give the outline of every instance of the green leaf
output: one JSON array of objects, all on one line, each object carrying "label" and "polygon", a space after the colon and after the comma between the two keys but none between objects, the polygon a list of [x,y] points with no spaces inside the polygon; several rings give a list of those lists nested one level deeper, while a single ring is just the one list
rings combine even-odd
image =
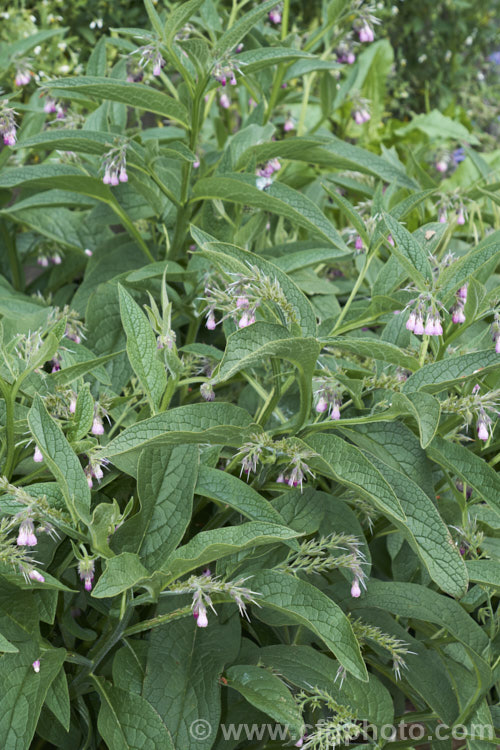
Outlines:
[{"label": "green leaf", "polygon": [[161,569],[176,578],[196,568],[200,568],[223,557],[247,548],[284,542],[302,535],[300,533],[281,525],[262,522],[250,522],[239,525],[200,532],[186,544],[178,548],[163,565]]},{"label": "green leaf", "polygon": [[250,415],[243,409],[228,403],[205,403],[178,407],[140,422],[126,429],[105,447],[104,456],[110,457],[155,444],[204,443],[239,446],[252,422]]},{"label": "green leaf", "polygon": [[[241,273],[247,276],[252,268],[256,268],[273,282],[277,282],[292,311],[289,322],[290,327],[293,333],[302,332],[304,336],[315,336],[317,328],[315,314],[310,302],[297,286],[283,270],[273,263],[253,253],[231,244],[219,242],[214,238],[193,226],[191,230],[193,238],[202,249],[204,255],[224,273]],[[334,254],[334,250],[329,251]]]},{"label": "green leaf", "polygon": [[465,563],[467,570],[467,572],[471,581],[491,588],[497,591],[500,589],[500,562],[492,560],[469,560]]},{"label": "green leaf", "polygon": [[439,281],[443,298],[452,294],[469,280],[471,276],[477,272],[500,254],[500,232],[494,232],[483,239],[479,244],[464,255],[456,260],[441,272]]},{"label": "green leaf", "polygon": [[161,40],[163,36],[163,25],[161,21],[160,17],[153,4],[152,0],[144,0],[145,8],[149,19],[154,30],[158,35]]},{"label": "green leaf", "polygon": [[406,516],[406,521],[402,523],[394,519],[393,523],[400,529],[425,566],[430,576],[442,590],[455,597],[463,596],[467,592],[468,578],[463,559],[438,511],[429,497],[419,486],[401,472],[373,457],[372,462],[376,466],[395,492]]},{"label": "green leaf", "polygon": [[226,670],[226,675],[228,686],[236,690],[252,705],[269,716],[280,724],[287,726],[293,739],[300,739],[304,733],[304,724],[299,707],[290,691],[279,678],[265,669],[254,665],[235,665]]},{"label": "green leaf", "polygon": [[83,94],[99,100],[109,100],[123,103],[129,106],[149,111],[178,122],[184,127],[188,127],[188,114],[186,108],[179,101],[144,84],[134,83],[104,77],[84,76],[74,76],[76,77],[50,80],[45,84],[47,88],[52,89],[54,94],[71,100],[73,94],[79,95]]},{"label": "green leaf", "polygon": [[194,491],[198,470],[198,448],[194,445],[179,445],[158,447],[144,450],[139,458],[137,480],[141,511],[127,520],[116,532],[113,537],[113,546],[121,551],[137,552],[144,566],[152,571],[158,569],[180,542],[191,518]]},{"label": "green leaf", "polygon": [[51,684],[47,693],[45,704],[59,721],[66,731],[69,731],[71,715],[70,699],[66,674],[62,667]]},{"label": "green leaf", "polygon": [[487,635],[457,601],[418,584],[406,582],[382,581],[371,579],[368,584],[368,590],[359,601],[361,606],[378,608],[404,618],[412,618],[436,624],[440,628],[444,628],[458,641],[469,647],[479,655],[488,647],[489,640]]},{"label": "green leaf", "polygon": [[338,192],[336,190],[332,190],[327,186],[323,184],[322,187],[339,208],[342,214],[346,217],[348,222],[354,227],[367,246],[369,243],[369,237],[362,218],[356,211],[350,202]]},{"label": "green leaf", "polygon": [[425,390],[431,393],[439,392],[456,383],[465,383],[468,378],[479,375],[479,369],[481,377],[491,370],[495,370],[500,365],[500,357],[493,349],[490,349],[447,358],[424,366],[410,377],[403,386],[403,392],[408,393]]},{"label": "green leaf", "polygon": [[230,28],[224,32],[217,42],[214,51],[214,59],[220,58],[238,44],[251,30],[261,18],[262,18],[273,8],[275,4],[273,0],[269,0],[254,8],[244,15]]},{"label": "green leaf", "polygon": [[174,7],[171,12],[167,15],[167,19],[165,25],[165,32],[167,44],[172,44],[177,33],[189,20],[203,4],[205,0],[188,0]]},{"label": "green leaf", "polygon": [[427,452],[430,458],[442,467],[456,475],[479,494],[493,510],[500,514],[500,476],[489,464],[464,446],[436,436],[428,447]]},{"label": "green leaf", "polygon": [[346,706],[361,719],[365,719],[377,726],[394,723],[394,709],[390,693],[372,673],[368,673],[369,682],[362,682],[346,674],[341,685],[339,680],[335,681],[337,665],[331,658],[308,645],[292,645],[273,645],[262,648],[257,652],[259,663],[264,664],[283,677],[287,682],[307,691],[312,686],[324,690],[340,704]]},{"label": "green leaf", "polygon": [[259,190],[256,186],[256,177],[245,174],[232,174],[221,177],[211,177],[202,179],[196,183],[193,193],[195,199],[218,199],[247,205],[282,216],[288,219],[294,224],[306,229],[344,251],[349,251],[338,232],[316,204],[309,198],[283,183],[274,181],[271,186],[265,190]]},{"label": "green leaf", "polygon": [[375,340],[371,338],[330,337],[324,340],[324,345],[337,349],[355,354],[362,357],[377,359],[394,364],[414,372],[419,368],[419,364],[418,359],[406,353],[399,347],[379,339]]},{"label": "green leaf", "polygon": [[71,365],[49,375],[49,380],[57,386],[66,386],[83,376],[106,363],[123,352],[120,351],[90,359]]},{"label": "green leaf", "polygon": [[[209,615],[209,627],[199,628],[192,617],[168,623],[153,630],[151,636],[142,696],[151,703],[170,731],[176,750],[211,750],[219,727],[221,706],[219,678],[226,664],[234,662],[238,653],[240,642],[240,625],[238,616],[227,617],[227,612],[220,608],[226,615],[225,619]],[[160,600],[159,615],[170,611],[179,604]],[[202,731],[192,736],[198,725]]]},{"label": "green leaf", "polygon": [[94,675],[92,679],[97,688],[101,699],[98,720],[98,729],[109,750],[175,750],[170,733],[158,713],[146,699],[139,695],[111,685],[102,678],[98,678]]},{"label": "green leaf", "polygon": [[79,518],[86,523],[90,523],[90,490],[84,473],[77,456],[71,448],[59,426],[48,413],[40,396],[36,394],[28,416],[28,424],[37,444],[43,455],[48,467],[60,484],[68,509],[73,516],[75,511]]},{"label": "green leaf", "polygon": [[74,415],[72,416],[67,433],[69,441],[78,441],[85,437],[91,430],[94,416],[94,401],[90,392],[90,385],[86,382],[78,393]]},{"label": "green leaf", "polygon": [[429,262],[427,253],[412,234],[389,214],[384,214],[383,218],[388,230],[394,239],[395,245],[391,246],[391,250],[396,256],[405,269],[412,280],[416,282],[417,286],[422,290],[427,286],[427,283],[432,281],[432,270]]},{"label": "green leaf", "polygon": [[431,112],[414,116],[408,124],[399,128],[395,131],[398,136],[404,137],[415,130],[419,130],[428,136],[431,140],[442,139],[448,139],[457,140],[461,142],[479,145],[479,141],[475,135],[469,132],[465,126],[449,117],[443,114],[438,110],[434,109]]},{"label": "green leaf", "polygon": [[318,471],[355,490],[365,497],[390,518],[405,521],[405,514],[393,490],[379,471],[359,449],[337,436],[318,434],[307,438],[305,442],[319,455],[310,459],[310,465]]},{"label": "green leaf", "polygon": [[142,564],[137,554],[126,552],[121,553],[121,554],[106,560],[105,568],[96,585],[92,592],[92,597],[97,598],[107,598],[115,596],[149,578],[149,574],[146,568]]},{"label": "green leaf", "polygon": [[0,632],[0,652],[5,653],[18,653],[19,649],[13,644],[8,641]]},{"label": "green leaf", "polygon": [[155,336],[147,317],[128,292],[119,283],[118,287],[120,307],[120,312],[124,329],[127,337],[127,352],[130,363],[142,386],[150,404],[153,413],[158,410],[159,405],[167,384],[167,379],[165,367],[157,356],[157,344]]},{"label": "green leaf", "polygon": [[224,507],[228,505],[252,520],[284,525],[284,520],[268,501],[249,485],[236,477],[223,471],[206,466],[201,464],[195,490],[196,494],[212,499]]},{"label": "green leaf", "polygon": [[[422,448],[426,448],[435,436],[440,420],[441,409],[439,401],[424,391],[405,394],[395,392],[392,396],[392,405],[396,408],[400,408],[404,411],[408,411],[416,420],[419,428],[420,438],[420,443]],[[379,345],[377,342],[377,349]]]},{"label": "green leaf", "polygon": [[368,680],[366,668],[350,623],[338,605],[313,585],[282,572],[268,570],[259,572],[252,579],[252,589],[261,593],[257,600],[261,606],[271,608],[287,615],[292,622],[296,622],[308,628],[321,639],[344,667],[357,678],[365,682]]},{"label": "green leaf", "polygon": [[[44,701],[49,688],[62,666],[66,653],[64,649],[49,649],[40,654],[38,645],[33,642],[26,642],[17,654],[4,654],[0,660],[0,683],[2,687],[0,694],[0,747],[11,750],[27,750],[30,746]],[[35,673],[32,664],[35,659],[40,659],[40,673]]]},{"label": "green leaf", "polygon": [[238,55],[238,64],[242,66],[242,70],[245,75],[259,71],[272,65],[303,58],[314,61],[318,58],[305,51],[288,47],[263,47],[241,52]]}]

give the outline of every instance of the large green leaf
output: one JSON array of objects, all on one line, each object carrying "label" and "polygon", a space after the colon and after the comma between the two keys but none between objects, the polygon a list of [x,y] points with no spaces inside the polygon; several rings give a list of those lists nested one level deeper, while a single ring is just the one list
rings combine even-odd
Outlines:
[{"label": "large green leaf", "polygon": [[[192,617],[178,621],[174,621],[153,630],[150,641],[142,696],[150,702],[170,731],[176,749],[210,750],[219,728],[221,705],[219,679],[225,665],[233,663],[239,650],[240,638],[239,618],[234,615],[228,619],[209,614],[209,627],[199,628]],[[160,602],[159,615],[164,614],[179,604],[168,600]]]},{"label": "large green leaf", "polygon": [[309,198],[283,183],[275,182],[265,190],[259,190],[256,185],[256,178],[250,175],[238,174],[233,174],[219,177],[212,177],[201,179],[194,188],[193,194],[196,199],[219,199],[251,206],[258,209],[275,213],[288,219],[294,224],[304,228],[321,237],[342,250],[347,251],[347,247],[337,231],[314,202]]},{"label": "large green leaf", "polygon": [[142,564],[137,554],[128,552],[124,552],[111,558],[106,561],[105,568],[96,585],[92,592],[92,596],[96,598],[106,598],[115,596],[139,584],[149,577],[148,571]]},{"label": "large green leaf", "polygon": [[340,608],[329,598],[316,587],[289,574],[277,571],[266,570],[258,573],[252,579],[252,589],[261,593],[257,600],[261,606],[272,608],[284,614],[292,621],[304,625],[320,638],[345,668],[349,672],[359,679],[366,682],[369,677],[350,623]]},{"label": "large green leaf", "polygon": [[222,57],[239,43],[251,30],[274,6],[273,0],[268,0],[265,2],[261,3],[242,16],[235,24],[225,31],[217,41],[214,53],[216,59]]},{"label": "large green leaf", "polygon": [[311,466],[340,482],[354,489],[365,497],[390,517],[401,521],[405,521],[405,514],[393,490],[378,470],[359,449],[337,436],[318,434],[307,438],[306,443],[319,455],[310,460]]},{"label": "large green leaf", "polygon": [[391,249],[405,269],[412,280],[416,282],[420,290],[424,290],[427,284],[432,281],[432,270],[427,253],[415,237],[404,227],[389,214],[384,214],[384,221],[395,242]]},{"label": "large green leaf", "polygon": [[40,396],[36,394],[28,416],[28,424],[37,444],[40,449],[49,468],[58,481],[63,492],[68,508],[73,515],[76,513],[80,519],[86,523],[90,523],[90,490],[84,473],[78,458],[70,446],[59,426],[48,413]]},{"label": "large green leaf", "polygon": [[166,387],[167,383],[166,369],[160,360],[157,353],[157,344],[155,336],[147,317],[131,296],[122,286],[118,285],[121,318],[127,338],[127,352],[130,363],[140,382],[147,396],[153,412],[157,410]]},{"label": "large green leaf", "polygon": [[243,409],[228,403],[205,403],[178,407],[140,422],[126,429],[104,448],[105,456],[110,457],[155,444],[164,445],[183,443],[206,443],[239,446],[252,422],[250,415]]},{"label": "large green leaf", "polygon": [[141,503],[141,511],[126,521],[116,532],[113,537],[113,547],[121,551],[136,552],[145,566],[152,571],[158,569],[181,540],[191,518],[194,487],[197,478],[198,464],[198,448],[194,445],[176,445],[148,448],[142,452],[138,464],[138,492]]},{"label": "large green leaf", "polygon": [[249,703],[272,718],[277,722],[286,726],[294,739],[300,739],[304,733],[304,724],[299,707],[293,696],[281,679],[265,669],[254,665],[236,665],[229,668],[226,672],[226,677],[228,685],[239,692]]},{"label": "large green leaf", "polygon": [[98,721],[98,729],[109,750],[156,750],[160,748],[167,750],[174,750],[172,739],[167,727],[151,704],[142,696],[111,685],[103,679],[94,676],[93,681],[97,688],[101,699]]},{"label": "large green leaf", "polygon": [[324,344],[330,347],[355,354],[362,357],[377,359],[394,364],[409,370],[414,371],[419,368],[418,359],[406,353],[403,349],[388,342],[369,338],[360,338],[340,337],[325,338]]},{"label": "large green leaf", "polygon": [[498,368],[500,361],[500,357],[493,349],[490,349],[447,358],[424,366],[410,377],[406,382],[403,389],[406,393],[414,391],[424,390],[434,393],[441,391],[456,383],[462,383],[468,378],[472,377],[480,370],[482,376],[491,370]]},{"label": "large green leaf", "polygon": [[78,97],[82,94],[100,100],[109,100],[123,103],[127,105],[152,112],[173,120],[187,127],[188,123],[188,114],[186,108],[179,101],[144,84],[126,82],[122,80],[90,76],[76,76],[71,78],[55,79],[46,82],[46,87],[53,90],[55,94],[70,100],[75,93]]},{"label": "large green leaf", "polygon": [[200,568],[216,560],[244,549],[283,542],[293,539],[302,534],[282,525],[271,523],[253,521],[239,525],[200,532],[186,544],[175,551],[165,562],[162,567],[165,572],[174,577],[178,577],[196,568]]}]

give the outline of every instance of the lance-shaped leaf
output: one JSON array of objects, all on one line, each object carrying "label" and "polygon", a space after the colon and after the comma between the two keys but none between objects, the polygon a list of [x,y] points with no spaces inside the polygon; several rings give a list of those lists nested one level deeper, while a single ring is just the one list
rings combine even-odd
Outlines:
[{"label": "lance-shaped leaf", "polygon": [[470,560],[465,563],[466,564],[467,572],[471,581],[486,586],[490,587],[498,591],[500,588],[500,561],[485,559],[483,560]]},{"label": "lance-shaped leaf", "polygon": [[174,750],[172,739],[166,726],[157,712],[149,702],[139,694],[129,692],[121,688],[113,686],[102,678],[92,676],[92,680],[96,686],[101,699],[98,720],[98,729],[109,750]]},{"label": "lance-shaped leaf", "polygon": [[40,396],[36,394],[28,416],[28,423],[35,440],[43,455],[47,465],[58,481],[63,493],[68,508],[72,514],[76,513],[85,523],[90,523],[90,490],[84,473],[78,458],[70,446],[60,427],[48,413]]},{"label": "lance-shaped leaf", "polygon": [[260,190],[256,185],[256,178],[250,175],[236,174],[205,178],[196,183],[193,194],[196,199],[218,199],[247,205],[282,216],[290,220],[293,224],[304,228],[321,237],[342,250],[347,251],[348,249],[338,232],[316,204],[309,198],[283,183],[275,182],[265,190]]},{"label": "lance-shaped leaf", "polygon": [[464,562],[447,528],[432,501],[424,491],[406,475],[373,456],[372,461],[394,490],[406,516],[404,524],[393,518],[393,523],[399,528],[422,561],[429,574],[442,590],[456,597],[463,596],[467,592],[468,578]]},{"label": "lance-shaped leaf", "polygon": [[265,669],[255,665],[236,665],[229,668],[226,672],[227,685],[236,690],[252,705],[269,716],[277,722],[287,726],[293,738],[300,739],[304,733],[304,724],[299,706],[289,689],[285,685],[280,678]]},{"label": "lance-shaped leaf", "polygon": [[194,488],[197,477],[199,454],[197,446],[193,445],[159,446],[142,451],[138,464],[138,492],[141,504],[141,511],[127,520],[124,525],[117,529],[112,541],[115,549],[122,551],[136,552],[145,566],[152,571],[158,569],[179,543],[191,518]]},{"label": "lance-shaped leaf", "polygon": [[262,3],[245,14],[230,28],[224,32],[217,42],[214,52],[214,56],[216,59],[221,57],[235,46],[247,35],[260,19],[264,17],[274,6],[273,0],[267,0],[267,2]]},{"label": "lance-shaped leaf", "polygon": [[147,579],[149,576],[147,569],[143,566],[137,554],[126,552],[120,554],[107,560],[104,571],[100,577],[91,595],[96,598],[106,598],[115,596]]},{"label": "lance-shaped leaf", "polygon": [[297,532],[287,527],[281,525],[263,522],[249,522],[236,526],[227,527],[200,532],[186,544],[176,550],[166,561],[162,567],[163,571],[174,577],[178,577],[192,570],[244,549],[283,542],[301,536],[301,532]]},{"label": "lance-shaped leaf", "polygon": [[392,403],[393,407],[406,411],[414,417],[418,424],[420,436],[420,441],[422,448],[426,448],[435,436],[440,420],[441,409],[439,401],[424,391],[405,394],[399,393],[394,393],[392,397]]},{"label": "lance-shaped leaf", "polygon": [[406,270],[411,279],[415,281],[419,288],[423,290],[432,279],[432,269],[428,259],[428,255],[426,251],[412,234],[389,214],[384,214],[383,218],[388,230],[394,239],[395,244],[391,249]]},{"label": "lance-shaped leaf", "polygon": [[500,254],[500,232],[496,231],[484,239],[475,247],[444,269],[440,276],[439,280],[442,290],[441,292],[443,299],[447,296],[452,294],[469,280],[471,276],[482,268]]},{"label": "lance-shaped leaf", "polygon": [[324,345],[337,349],[355,354],[362,357],[367,357],[380,360],[394,364],[409,370],[414,371],[418,369],[419,365],[418,359],[406,353],[399,347],[387,342],[370,338],[352,338],[351,337],[330,337],[324,340]]},{"label": "lance-shaped leaf", "polygon": [[305,442],[319,455],[311,458],[309,462],[312,467],[339,482],[354,489],[373,503],[384,513],[394,519],[405,521],[405,514],[393,490],[381,473],[373,464],[359,449],[337,436],[318,434],[307,438]]},{"label": "lance-shaped leaf", "polygon": [[200,404],[181,406],[142,421],[126,429],[106,446],[104,452],[105,456],[110,457],[148,446],[187,443],[207,443],[224,445],[239,446],[253,421],[250,415],[243,409],[228,403],[205,403]]},{"label": "lance-shaped leaf", "polygon": [[480,370],[482,375],[500,366],[500,356],[493,348],[459,356],[451,357],[426,365],[412,375],[406,382],[403,388],[405,392],[425,390],[432,393],[436,393],[447,388],[455,383],[460,382],[475,375]]},{"label": "lance-shaped leaf", "polygon": [[53,90],[55,94],[70,100],[75,93],[79,99],[82,94],[98,100],[108,100],[125,103],[129,106],[155,113],[172,120],[176,121],[183,126],[188,127],[188,114],[185,106],[175,99],[149,86],[104,77],[84,76],[74,76],[76,77],[49,80],[46,84],[47,88]]},{"label": "lance-shaped leaf", "polygon": [[120,312],[123,325],[127,338],[127,352],[130,363],[142,386],[147,396],[153,412],[157,410],[167,384],[167,379],[165,367],[157,356],[157,344],[155,336],[146,316],[131,296],[122,286],[118,285]]},{"label": "lance-shaped leaf", "polygon": [[337,604],[313,585],[286,573],[272,570],[258,572],[252,580],[252,589],[260,593],[258,600],[259,605],[277,610],[285,615],[290,621],[304,625],[322,640],[346,670],[362,681],[368,681],[366,668],[356,639],[349,621]]},{"label": "lance-shaped leaf", "polygon": [[165,31],[167,43],[171,44],[174,40],[176,34],[189,20],[203,4],[205,0],[188,0],[176,6],[168,13],[165,25]]},{"label": "lance-shaped leaf", "polygon": [[448,441],[436,436],[427,449],[428,456],[438,464],[459,477],[467,485],[471,487],[500,515],[500,476],[488,463],[462,445]]},{"label": "lance-shaped leaf", "polygon": [[245,482],[232,475],[205,465],[201,465],[199,471],[195,490],[196,494],[212,499],[224,507],[228,505],[252,520],[285,525],[284,521],[279,512],[261,495]]}]

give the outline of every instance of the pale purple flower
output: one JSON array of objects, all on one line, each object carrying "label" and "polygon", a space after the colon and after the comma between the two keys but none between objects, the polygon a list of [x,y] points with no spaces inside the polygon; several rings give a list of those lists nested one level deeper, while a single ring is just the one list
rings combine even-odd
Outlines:
[{"label": "pale purple flower", "polygon": [[49,263],[49,261],[47,257],[43,256],[39,256],[37,260],[37,264],[42,267],[48,267]]},{"label": "pale purple flower", "polygon": [[200,394],[204,400],[211,402],[215,399],[215,392],[211,384],[205,381],[200,387]]},{"label": "pale purple flower", "polygon": [[416,317],[415,323],[414,332],[417,335],[422,335],[424,332],[424,327],[423,318],[422,316],[419,312]]},{"label": "pale purple flower", "polygon": [[388,243],[392,246],[395,246],[395,243],[393,238],[391,234],[389,234],[387,239]]},{"label": "pale purple flower", "polygon": [[215,317],[213,311],[210,311],[207,317],[206,324],[206,328],[209,330],[215,330],[216,326],[216,322]]},{"label": "pale purple flower", "polygon": [[219,104],[223,109],[227,109],[229,108],[231,103],[229,98],[226,93],[223,93],[219,98]]},{"label": "pale purple flower", "polygon": [[91,249],[86,248],[84,251],[84,252],[88,257],[92,257],[93,253]]},{"label": "pale purple flower", "polygon": [[417,316],[414,310],[410,314],[408,319],[406,323],[406,329],[414,333],[416,324]]},{"label": "pale purple flower", "polygon": [[40,661],[41,660],[37,659],[32,664],[33,669],[35,673],[39,673],[40,671]]},{"label": "pale purple flower", "polygon": [[58,254],[54,254],[56,255],[52,256],[52,263],[55,265],[60,265],[62,262],[61,256]]},{"label": "pale purple flower", "polygon": [[452,309],[452,322],[455,324],[462,324],[466,321],[466,317],[463,308],[458,305]]},{"label": "pale purple flower", "polygon": [[69,409],[69,413],[74,414],[76,410],[77,399],[76,395],[72,395],[70,399]]},{"label": "pale purple flower", "polygon": [[285,120],[284,127],[283,125],[284,132],[288,132],[293,131],[295,127],[294,122],[292,118],[288,118]]},{"label": "pale purple flower", "polygon": [[84,587],[87,592],[90,592],[92,589],[92,584],[94,577],[94,562],[91,558],[87,558],[84,560],[80,560],[78,564],[78,570],[80,579],[84,581]]},{"label": "pale purple flower", "polygon": [[356,59],[356,55],[352,51],[348,51],[346,55],[345,62],[347,62],[349,64],[354,64],[354,63]]},{"label": "pale purple flower", "polygon": [[45,101],[44,106],[44,112],[48,114],[51,113],[56,113],[57,111],[56,101],[49,96],[48,96]]},{"label": "pale purple flower", "polygon": [[250,319],[248,313],[244,312],[242,316],[239,321],[238,325],[240,329],[246,327],[251,324],[250,323]]},{"label": "pale purple flower", "polygon": [[275,8],[276,9],[272,9],[269,13],[269,19],[273,24],[277,25],[281,23],[282,19],[281,13],[280,13],[279,9]]},{"label": "pale purple flower", "polygon": [[328,401],[323,397],[325,396],[321,396],[318,401],[316,406],[316,410],[318,413],[322,413],[328,410],[328,405],[329,407]]},{"label": "pale purple flower", "polygon": [[40,449],[36,444],[33,456],[33,461],[39,463],[43,462],[44,458],[42,453]]},{"label": "pale purple flower", "polygon": [[441,173],[445,173],[447,171],[448,167],[448,163],[444,158],[440,158],[435,164],[436,170]]},{"label": "pale purple flower", "polygon": [[236,303],[236,307],[239,309],[244,308],[248,308],[249,306],[249,302],[248,298],[244,296],[241,296],[237,298]]},{"label": "pale purple flower", "polygon": [[480,418],[477,422],[477,428],[478,438],[483,441],[487,441],[489,438],[489,432],[488,427],[485,420]]},{"label": "pale purple flower", "polygon": [[45,583],[45,579],[44,576],[37,571],[33,569],[29,571],[28,575],[31,580],[41,583]]},{"label": "pale purple flower", "polygon": [[31,77],[31,72],[22,69],[17,71],[15,78],[15,85],[19,87],[19,86],[23,86],[29,84]]},{"label": "pale purple flower", "polygon": [[97,435],[95,436],[104,434],[104,426],[102,420],[100,416],[96,415],[93,421],[91,430],[92,434]]},{"label": "pale purple flower", "polygon": [[199,159],[197,159],[193,162],[192,167],[193,165],[193,169],[198,169],[200,167],[200,163]]},{"label": "pale purple flower", "polygon": [[497,354],[500,354],[500,337],[497,337],[495,340],[495,350]]},{"label": "pale purple flower", "polygon": [[355,249],[359,251],[363,250],[363,241],[360,235],[357,235],[355,241]]},{"label": "pale purple flower", "polygon": [[359,40],[364,43],[369,43],[373,42],[375,38],[373,28],[365,21],[362,26],[358,30]]},{"label": "pale purple flower", "polygon": [[208,621],[206,608],[201,603],[196,614],[194,612],[196,619],[196,623],[198,627],[203,628],[208,627]]},{"label": "pale purple flower", "polygon": [[340,409],[340,405],[339,403],[336,399],[332,404],[330,412],[330,418],[334,420],[338,420],[341,418]]},{"label": "pale purple flower", "polygon": [[283,473],[280,473],[277,478],[276,481],[276,483],[285,483],[285,477]]},{"label": "pale purple flower", "polygon": [[88,467],[85,467],[84,471],[89,489],[93,489],[93,482],[92,471],[89,465]]},{"label": "pale purple flower", "polygon": [[459,288],[457,292],[457,297],[465,302],[467,299],[468,286],[466,283],[465,285]]},{"label": "pale purple flower", "polygon": [[128,182],[128,175],[126,169],[123,167],[122,167],[119,173],[119,181],[123,183]]},{"label": "pale purple flower", "polygon": [[457,224],[460,225],[464,225],[466,221],[465,214],[463,206],[460,206],[460,207],[457,213]]},{"label": "pale purple flower", "polygon": [[17,546],[35,546],[37,543],[37,538],[34,532],[34,524],[31,518],[27,518],[20,524],[19,531],[17,539]]},{"label": "pale purple flower", "polygon": [[351,589],[351,596],[354,598],[359,598],[361,594],[361,590],[358,579],[356,578],[355,578],[352,584]]}]

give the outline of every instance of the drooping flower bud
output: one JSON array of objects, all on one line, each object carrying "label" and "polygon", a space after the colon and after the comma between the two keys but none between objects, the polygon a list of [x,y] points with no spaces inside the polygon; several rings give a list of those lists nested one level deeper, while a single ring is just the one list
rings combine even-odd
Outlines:
[{"label": "drooping flower bud", "polygon": [[359,251],[363,250],[363,241],[360,235],[357,235],[355,241],[355,249]]},{"label": "drooping flower bud", "polygon": [[455,324],[462,324],[466,322],[466,317],[463,308],[458,304],[451,309],[452,315],[452,322]]},{"label": "drooping flower bud", "polygon": [[361,594],[361,590],[358,579],[356,578],[355,578],[352,584],[351,589],[351,596],[354,598],[359,598]]},{"label": "drooping flower bud", "polygon": [[373,42],[375,38],[373,28],[365,21],[362,26],[358,30],[359,40],[364,43],[369,43]]},{"label": "drooping flower bud", "polygon": [[202,605],[200,605],[198,611],[196,619],[196,623],[198,627],[203,628],[208,627],[208,621],[206,608]]},{"label": "drooping flower bud", "polygon": [[93,559],[87,557],[83,560],[80,560],[78,564],[78,570],[80,579],[84,581],[84,587],[87,592],[90,592],[92,589],[92,584],[94,577],[94,563]]},{"label": "drooping flower bud", "polygon": [[28,575],[31,580],[41,583],[45,583],[45,579],[44,576],[37,571],[33,569],[29,571]]},{"label": "drooping flower bud", "polygon": [[488,426],[484,418],[480,417],[477,422],[477,430],[478,438],[483,441],[487,441],[489,438],[489,433]]},{"label": "drooping flower bud", "polygon": [[44,458],[42,453],[40,449],[36,444],[33,456],[33,461],[38,463],[43,462]]},{"label": "drooping flower bud", "polygon": [[96,436],[104,434],[104,427],[103,422],[99,415],[95,415],[92,425],[91,431],[93,435],[97,435]]},{"label": "drooping flower bud", "polygon": [[216,322],[215,317],[213,311],[210,311],[207,317],[206,324],[206,328],[209,330],[215,330],[216,326]]},{"label": "drooping flower bud", "polygon": [[406,329],[412,332],[416,331],[415,330],[417,316],[414,310],[410,314],[408,319],[406,323]]},{"label": "drooping flower bud", "polygon": [[215,391],[210,383],[207,382],[202,384],[200,387],[200,394],[204,400],[209,401],[213,401],[215,398]]},{"label": "drooping flower bud", "polygon": [[17,546],[35,546],[37,543],[37,538],[35,534],[34,528],[34,524],[31,518],[27,517],[20,525],[17,540]]},{"label": "drooping flower bud", "polygon": [[41,660],[37,659],[32,664],[33,669],[35,673],[39,673],[40,671],[40,661]]},{"label": "drooping flower bud", "polygon": [[327,399],[324,398],[324,396],[321,396],[318,401],[316,406],[316,410],[318,413],[322,413],[328,410],[328,406],[329,406]]}]

